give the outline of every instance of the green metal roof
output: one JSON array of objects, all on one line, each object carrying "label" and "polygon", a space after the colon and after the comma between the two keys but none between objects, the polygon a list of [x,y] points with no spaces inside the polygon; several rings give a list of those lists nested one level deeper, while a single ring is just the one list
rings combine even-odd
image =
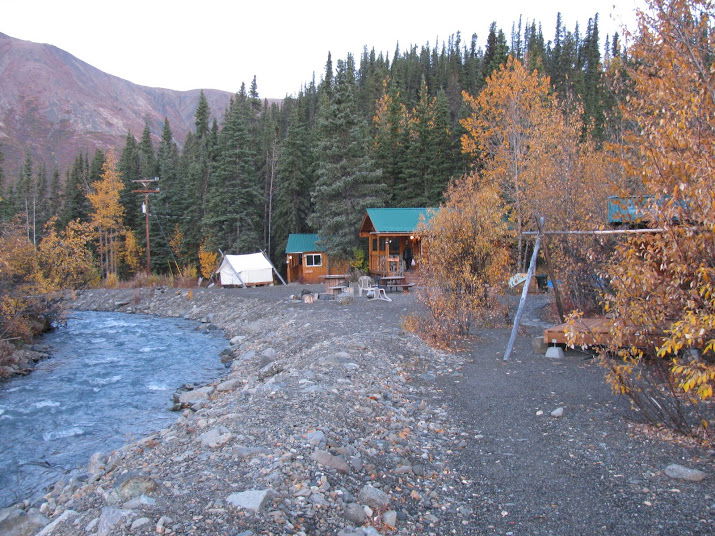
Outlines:
[{"label": "green metal roof", "polygon": [[322,248],[318,248],[316,244],[318,238],[318,234],[290,234],[287,243],[285,250],[286,254],[318,251],[322,251]]},{"label": "green metal roof", "polygon": [[366,210],[368,215],[376,232],[381,233],[407,233],[414,232],[417,228],[420,222],[422,216],[424,216],[424,221],[428,223],[433,213],[438,209],[432,208],[371,208]]}]

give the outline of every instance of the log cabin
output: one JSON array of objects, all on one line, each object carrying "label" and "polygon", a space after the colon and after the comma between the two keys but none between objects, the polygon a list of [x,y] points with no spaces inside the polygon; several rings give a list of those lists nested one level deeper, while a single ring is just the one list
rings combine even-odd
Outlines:
[{"label": "log cabin", "polygon": [[369,271],[371,275],[381,276],[404,275],[419,268],[421,249],[421,241],[417,231],[421,222],[428,222],[432,215],[436,212],[437,208],[369,208],[365,214],[360,229],[360,237],[368,238]]},{"label": "log cabin", "polygon": [[310,284],[323,283],[321,276],[345,273],[349,267],[347,261],[340,261],[333,259],[317,244],[318,234],[290,234],[285,248],[287,283],[298,282],[304,284]]}]

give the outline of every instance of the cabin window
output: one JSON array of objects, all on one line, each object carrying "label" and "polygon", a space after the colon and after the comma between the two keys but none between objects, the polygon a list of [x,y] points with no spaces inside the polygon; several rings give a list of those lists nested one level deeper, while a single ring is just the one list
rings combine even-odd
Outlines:
[{"label": "cabin window", "polygon": [[400,254],[400,243],[399,239],[395,238],[394,238],[389,241],[389,255],[395,256]]},{"label": "cabin window", "polygon": [[378,251],[383,252],[381,251],[385,251],[386,247],[386,239],[384,238],[379,238],[379,246]]},{"label": "cabin window", "polygon": [[306,262],[306,266],[322,266],[322,255],[320,254],[306,254],[305,256]]},{"label": "cabin window", "polygon": [[377,238],[372,238],[372,251],[377,251],[378,246],[377,245]]}]

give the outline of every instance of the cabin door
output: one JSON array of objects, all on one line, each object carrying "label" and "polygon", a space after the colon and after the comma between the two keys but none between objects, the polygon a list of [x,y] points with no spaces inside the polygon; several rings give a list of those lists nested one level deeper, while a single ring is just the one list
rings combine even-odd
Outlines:
[{"label": "cabin door", "polygon": [[403,269],[401,255],[401,244],[402,238],[398,237],[392,237],[387,240],[387,261],[388,275],[392,276],[397,275],[402,275]]},{"label": "cabin door", "polygon": [[293,254],[288,256],[287,269],[288,282],[300,281],[302,275],[301,272],[301,265],[302,259],[300,254]]}]

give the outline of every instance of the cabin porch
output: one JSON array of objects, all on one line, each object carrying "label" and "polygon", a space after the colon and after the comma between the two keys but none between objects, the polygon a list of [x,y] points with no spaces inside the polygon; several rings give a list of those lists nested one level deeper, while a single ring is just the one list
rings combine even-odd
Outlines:
[{"label": "cabin porch", "polygon": [[421,252],[420,240],[413,235],[377,234],[371,234],[368,239],[369,265],[369,271],[371,275],[386,276],[406,275],[412,273],[416,273],[419,268],[419,256]]}]

